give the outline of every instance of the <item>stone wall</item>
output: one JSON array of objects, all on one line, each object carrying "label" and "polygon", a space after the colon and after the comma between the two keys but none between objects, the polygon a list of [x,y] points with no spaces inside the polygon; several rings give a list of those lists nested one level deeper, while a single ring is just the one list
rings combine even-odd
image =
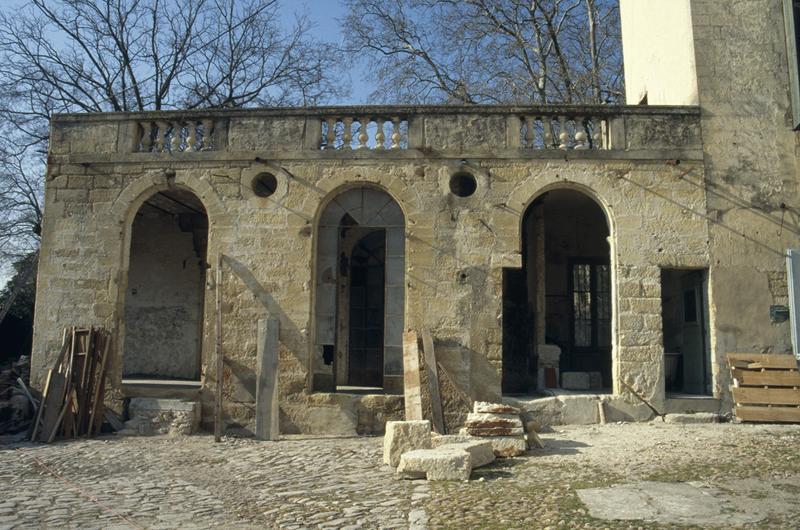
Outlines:
[{"label": "stone wall", "polygon": [[[643,416],[618,383],[622,379],[658,404],[664,400],[661,334],[660,267],[709,267],[707,202],[698,136],[699,130],[692,109],[621,109],[612,117],[608,150],[525,149],[519,146],[519,113],[539,111],[491,108],[475,114],[474,109],[419,108],[409,120],[409,149],[390,150],[319,150],[320,114],[331,110],[210,112],[219,125],[214,151],[180,152],[137,152],[134,125],[150,115],[63,116],[54,118],[36,316],[33,376],[38,383],[56,350],[62,325],[101,325],[118,332],[123,319],[122,295],[128,284],[132,220],[141,205],[155,190],[188,189],[201,200],[209,216],[208,261],[225,254],[222,291],[225,417],[230,428],[252,429],[257,321],[270,315],[280,319],[280,373],[281,425],[282,432],[381,432],[385,421],[402,414],[401,399],[390,396],[359,396],[313,392],[311,382],[314,355],[316,247],[319,215],[332,198],[348,188],[367,186],[384,190],[398,203],[405,217],[405,328],[432,331],[450,395],[491,401],[499,399],[502,361],[502,269],[521,266],[520,243],[522,216],[532,199],[549,189],[579,189],[600,204],[610,222],[614,320],[614,386],[621,418]],[[214,385],[214,291],[205,292],[201,376],[204,426],[212,423]],[[473,173],[478,187],[471,197],[459,197],[450,192],[449,179],[457,170]],[[266,170],[277,177],[275,193],[264,199],[253,192],[253,178]],[[117,335],[111,372],[115,389],[121,389],[123,346]],[[449,424],[463,415],[464,398],[447,398]],[[266,133],[280,134],[281,142],[263,144]],[[489,134],[491,142],[473,144]],[[612,112],[606,107],[583,112]]]},{"label": "stone wall", "polygon": [[189,231],[182,231],[172,216],[162,212],[138,213],[133,226],[131,242],[129,275],[124,300],[123,377],[189,379],[199,379],[200,341],[205,284],[204,263],[193,243],[193,234]]},{"label": "stone wall", "polygon": [[726,352],[791,352],[789,324],[770,322],[769,309],[770,304],[787,304],[785,250],[798,244],[800,212],[797,166],[797,133],[792,130],[788,66],[782,0],[723,2],[712,0],[693,0],[692,7],[706,178],[694,183],[706,188],[709,233],[712,346],[714,350],[716,393],[728,396],[729,378],[723,357]]}]

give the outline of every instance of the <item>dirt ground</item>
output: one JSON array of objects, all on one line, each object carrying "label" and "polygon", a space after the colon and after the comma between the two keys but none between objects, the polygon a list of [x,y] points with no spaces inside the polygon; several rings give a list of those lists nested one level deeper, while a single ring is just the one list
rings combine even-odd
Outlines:
[{"label": "dirt ground", "polygon": [[655,421],[650,423],[560,427],[541,435],[547,447],[522,457],[500,460],[491,466],[475,470],[469,483],[442,483],[402,480],[381,462],[382,438],[307,438],[291,436],[274,443],[246,439],[227,439],[216,445],[211,436],[128,438],[111,437],[63,442],[47,446],[24,443],[0,445],[0,528],[390,528],[800,528],[800,426],[721,424],[679,425]]}]

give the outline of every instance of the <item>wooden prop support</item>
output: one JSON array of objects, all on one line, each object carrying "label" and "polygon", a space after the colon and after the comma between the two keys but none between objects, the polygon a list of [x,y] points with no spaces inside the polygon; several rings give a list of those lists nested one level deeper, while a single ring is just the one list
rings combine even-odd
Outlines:
[{"label": "wooden prop support", "polygon": [[278,440],[279,430],[278,373],[279,321],[275,317],[264,320],[258,320],[258,369],[256,393],[256,438],[260,440]]},{"label": "wooden prop support", "polygon": [[446,434],[445,430],[439,384],[437,364],[435,355],[433,338],[429,330],[422,330],[422,337],[424,357],[427,371],[428,382],[430,394],[434,430],[440,434]]},{"label": "wooden prop support", "polygon": [[416,331],[408,331],[403,333],[403,350],[405,421],[423,420],[422,409],[418,343],[418,337]]},{"label": "wooden prop support", "polygon": [[221,308],[222,284],[223,278],[222,269],[223,257],[221,253],[217,256],[215,275],[216,277],[215,286],[215,347],[216,381],[215,412],[214,417],[215,423],[214,430],[215,442],[220,442],[222,434],[222,391],[223,369],[223,357],[221,344],[222,332],[222,317]]}]

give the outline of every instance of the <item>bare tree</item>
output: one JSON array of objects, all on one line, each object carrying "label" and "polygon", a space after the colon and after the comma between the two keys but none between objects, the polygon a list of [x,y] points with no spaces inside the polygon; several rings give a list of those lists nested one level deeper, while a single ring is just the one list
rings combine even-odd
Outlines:
[{"label": "bare tree", "polygon": [[42,177],[47,146],[49,118],[53,113],[152,110],[260,105],[315,104],[338,95],[335,57],[331,46],[316,41],[307,20],[301,16],[288,30],[280,23],[279,0],[28,0],[20,9],[0,11],[0,238],[0,269],[37,247],[41,220]]},{"label": "bare tree", "polygon": [[616,101],[622,93],[622,67],[618,3],[613,0],[408,0],[401,2],[386,0],[345,0],[349,13],[343,24],[349,29],[348,51],[356,56],[364,56],[369,60],[378,88],[373,95],[374,99],[410,102],[502,103],[599,103]]}]

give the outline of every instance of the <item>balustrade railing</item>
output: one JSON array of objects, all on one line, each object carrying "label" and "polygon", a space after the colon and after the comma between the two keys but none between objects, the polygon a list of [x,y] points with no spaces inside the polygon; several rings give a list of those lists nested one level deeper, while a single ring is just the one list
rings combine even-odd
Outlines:
[{"label": "balustrade railing", "polygon": [[596,118],[588,116],[551,115],[525,115],[520,118],[520,144],[522,148],[541,149],[560,149],[564,150],[603,149],[609,149],[608,132],[608,122],[606,118]]},{"label": "balustrade railing", "polygon": [[215,149],[214,137],[215,123],[212,119],[179,119],[167,121],[143,121],[138,123],[138,140],[135,146],[139,152],[179,152],[210,151]]},{"label": "balustrade railing", "polygon": [[320,149],[325,150],[337,149],[341,150],[360,149],[383,150],[396,150],[408,148],[408,120],[399,116],[386,117],[378,116],[367,116],[353,117],[349,116],[337,117],[322,117],[321,128]]}]

